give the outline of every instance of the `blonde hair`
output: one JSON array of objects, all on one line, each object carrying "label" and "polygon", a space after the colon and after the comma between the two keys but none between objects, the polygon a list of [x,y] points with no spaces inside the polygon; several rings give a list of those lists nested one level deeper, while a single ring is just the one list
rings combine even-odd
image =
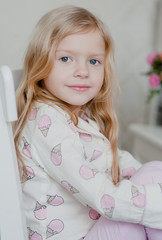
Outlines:
[{"label": "blonde hair", "polygon": [[70,114],[71,118],[77,126],[78,121],[78,117],[71,111],[67,104],[50,94],[44,86],[43,81],[49,74],[52,68],[54,55],[58,45],[63,38],[71,34],[87,32],[91,30],[98,30],[104,39],[106,55],[105,66],[105,72],[103,85],[98,95],[83,107],[84,111],[87,107],[89,111],[89,116],[97,122],[101,131],[110,141],[113,154],[113,161],[111,169],[112,177],[114,184],[117,184],[120,180],[120,174],[118,162],[117,148],[118,130],[118,125],[116,116],[113,105],[113,100],[114,88],[117,83],[114,72],[114,62],[112,42],[111,38],[101,20],[100,20],[86,9],[73,6],[65,6],[51,11],[43,16],[39,21],[35,29],[30,43],[28,47],[24,63],[24,67],[22,81],[17,91],[17,106],[19,118],[15,126],[15,144],[17,153],[19,160],[19,166],[24,165],[18,147],[18,140],[26,122],[27,116],[31,109],[33,102],[38,101],[48,102],[51,101],[58,105]]}]

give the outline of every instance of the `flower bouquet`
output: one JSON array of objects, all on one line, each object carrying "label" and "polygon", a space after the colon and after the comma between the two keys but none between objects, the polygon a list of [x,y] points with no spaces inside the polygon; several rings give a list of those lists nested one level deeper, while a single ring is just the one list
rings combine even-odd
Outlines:
[{"label": "flower bouquet", "polygon": [[147,100],[147,102],[151,102],[150,101],[155,95],[160,93],[162,89],[162,51],[161,53],[153,52],[154,53],[150,53],[147,58],[147,61],[150,66],[150,70],[148,72],[144,73],[149,76],[148,81],[149,79],[150,88],[151,86]]}]

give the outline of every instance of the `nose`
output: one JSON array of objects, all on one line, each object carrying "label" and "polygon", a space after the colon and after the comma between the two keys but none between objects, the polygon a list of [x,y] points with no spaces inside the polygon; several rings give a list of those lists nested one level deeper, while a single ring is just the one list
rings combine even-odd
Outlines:
[{"label": "nose", "polygon": [[81,78],[87,78],[89,74],[88,66],[86,62],[77,62],[75,68],[74,73],[74,77]]}]

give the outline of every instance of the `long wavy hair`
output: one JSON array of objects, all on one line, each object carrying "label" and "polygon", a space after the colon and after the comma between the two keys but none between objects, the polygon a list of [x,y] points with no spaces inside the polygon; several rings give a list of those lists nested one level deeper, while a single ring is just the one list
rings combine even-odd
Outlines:
[{"label": "long wavy hair", "polygon": [[100,19],[99,19],[87,10],[83,8],[72,6],[64,6],[51,11],[44,15],[39,21],[35,28],[25,56],[22,80],[17,90],[16,97],[17,101],[18,119],[15,125],[15,145],[18,158],[19,168],[24,164],[20,153],[18,149],[18,141],[25,124],[33,103],[38,100],[44,102],[53,102],[68,112],[76,126],[78,122],[78,118],[75,113],[71,111],[69,105],[52,95],[45,87],[43,82],[47,77],[52,69],[55,52],[61,40],[67,36],[76,33],[85,33],[94,30],[98,30],[103,38],[105,45],[105,54],[106,52],[104,71],[104,79],[102,87],[98,95],[84,106],[83,105],[83,110],[89,109],[88,110],[89,117],[96,121],[100,127],[100,131],[110,140],[113,156],[113,161],[111,171],[113,181],[116,185],[120,180],[120,173],[118,161],[117,147],[118,135],[118,123],[113,104],[113,99],[115,90],[118,85],[114,71],[114,61],[112,41],[110,36],[106,28]]}]

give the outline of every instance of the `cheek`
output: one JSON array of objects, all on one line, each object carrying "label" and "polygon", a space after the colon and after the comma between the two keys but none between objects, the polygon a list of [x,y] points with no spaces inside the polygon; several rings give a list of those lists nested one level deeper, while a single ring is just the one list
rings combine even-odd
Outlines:
[{"label": "cheek", "polygon": [[54,94],[56,88],[56,84],[54,80],[53,76],[49,75],[51,76],[47,76],[49,77],[45,79],[44,82],[45,85],[48,91]]},{"label": "cheek", "polygon": [[52,84],[51,77],[49,75],[44,81],[44,83],[47,89],[49,90],[50,89]]},{"label": "cheek", "polygon": [[101,72],[95,75],[96,82],[95,80],[96,84],[96,88],[97,87],[100,89],[102,87],[104,79],[104,72],[105,71]]},{"label": "cheek", "polygon": [[47,89],[51,89],[55,84],[55,83],[57,80],[56,76],[58,75],[55,69],[54,70],[54,67],[48,76],[44,81],[44,83],[47,88]]},{"label": "cheek", "polygon": [[102,87],[103,83],[103,79],[102,82],[101,80],[99,84],[98,82],[98,91],[100,91]]}]

